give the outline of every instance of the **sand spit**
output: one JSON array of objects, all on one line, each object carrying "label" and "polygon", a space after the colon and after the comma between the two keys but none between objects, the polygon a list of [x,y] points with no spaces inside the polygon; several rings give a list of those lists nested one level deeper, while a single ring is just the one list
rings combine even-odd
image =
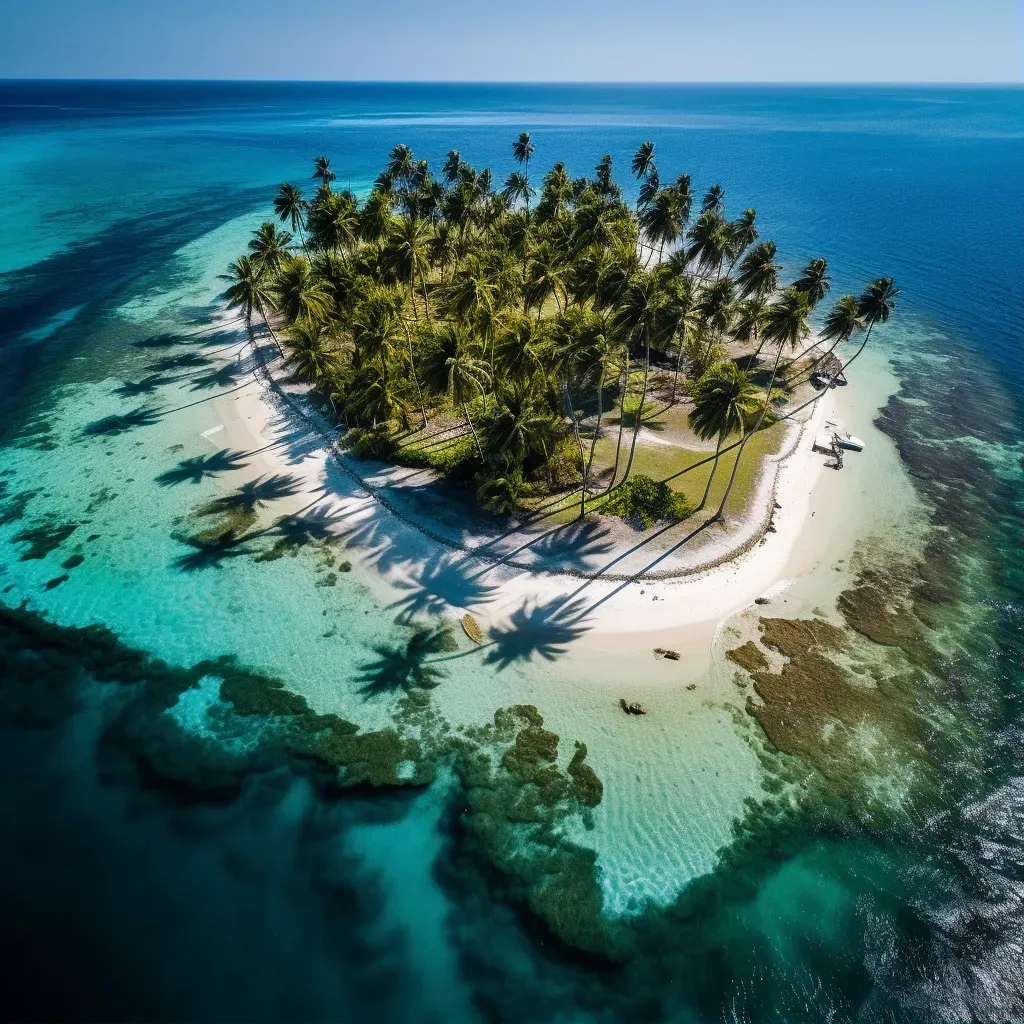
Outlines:
[{"label": "sand spit", "polygon": [[[667,647],[680,651],[694,672],[706,669],[715,632],[726,619],[762,598],[779,594],[792,580],[849,546],[859,512],[851,491],[859,490],[872,445],[883,438],[868,422],[883,399],[876,388],[847,388],[824,393],[802,421],[792,423],[778,455],[768,459],[757,485],[754,513],[690,537],[694,527],[681,524],[641,535],[612,516],[592,516],[583,524],[499,530],[440,494],[428,472],[347,459],[331,443],[332,429],[310,402],[304,386],[290,382],[275,353],[246,346],[238,356],[259,385],[219,397],[214,405],[225,430],[209,438],[210,444],[256,453],[250,468],[271,475],[287,472],[303,483],[285,512],[314,507],[348,540],[349,555],[380,599],[407,614],[473,615],[483,628],[550,632],[553,644],[580,657]],[[870,440],[868,452],[848,457],[842,473],[827,467],[828,458],[813,449],[814,438],[827,418],[842,419]]]}]

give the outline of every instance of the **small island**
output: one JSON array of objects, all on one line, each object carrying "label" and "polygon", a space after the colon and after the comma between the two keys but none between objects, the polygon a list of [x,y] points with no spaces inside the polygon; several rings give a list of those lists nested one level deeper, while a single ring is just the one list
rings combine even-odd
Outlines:
[{"label": "small island", "polygon": [[715,183],[698,199],[685,172],[663,182],[656,164],[654,142],[643,142],[632,159],[636,204],[627,203],[606,154],[589,177],[572,178],[559,161],[534,185],[531,136],[523,132],[511,147],[518,166],[501,187],[450,150],[438,176],[405,145],[396,145],[368,195],[336,190],[329,158],[317,157],[313,177],[320,185],[308,201],[294,184],[281,184],[273,204],[278,223],[264,222],[227,274],[229,305],[240,309],[251,331],[256,316],[265,323],[284,366],[309,385],[343,428],[341,445],[353,458],[427,469],[498,515],[563,523],[597,513],[619,516],[637,529],[690,520],[698,528],[757,513],[771,530],[771,510],[754,508],[759,469],[782,448],[783,426],[841,383],[876,325],[889,319],[898,293],[891,278],[874,279],[861,294],[838,297],[812,332],[811,316],[831,291],[827,259],[811,258],[787,284],[774,242],[761,237],[754,208],[728,219],[723,188]]}]

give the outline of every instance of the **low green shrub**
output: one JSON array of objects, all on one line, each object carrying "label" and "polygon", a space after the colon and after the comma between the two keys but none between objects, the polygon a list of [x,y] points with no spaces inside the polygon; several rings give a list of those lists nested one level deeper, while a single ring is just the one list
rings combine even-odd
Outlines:
[{"label": "low green shrub", "polygon": [[668,521],[681,521],[692,515],[697,510],[683,495],[675,492],[664,482],[657,482],[644,474],[631,477],[615,489],[602,507],[601,511],[639,522],[643,528],[650,528],[654,523]]},{"label": "low green shrub", "polygon": [[384,426],[375,428],[353,427],[346,431],[341,440],[341,445],[359,460],[393,461],[397,450],[397,446],[388,429]]}]

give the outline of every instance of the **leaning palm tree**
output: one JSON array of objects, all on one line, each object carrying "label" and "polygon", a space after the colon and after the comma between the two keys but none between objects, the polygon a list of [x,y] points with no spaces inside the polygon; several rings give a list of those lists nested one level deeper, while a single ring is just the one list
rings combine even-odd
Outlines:
[{"label": "leaning palm tree", "polygon": [[220,275],[221,279],[231,282],[224,295],[228,302],[229,307],[242,309],[247,327],[251,331],[253,310],[257,311],[263,319],[280,354],[284,358],[284,352],[265,311],[272,301],[269,279],[265,266],[253,258],[243,255],[230,265],[228,274]]},{"label": "leaning palm tree", "polygon": [[830,346],[812,361],[801,373],[802,378],[809,379],[817,367],[832,354],[838,345],[848,340],[856,331],[865,329],[865,324],[858,299],[853,294],[840,297],[826,316],[825,323],[820,335],[818,345],[822,341],[832,342]]},{"label": "leaning palm tree", "polygon": [[[690,413],[690,420],[696,434],[703,440],[717,439],[715,454],[703,496],[696,512],[705,506],[717,469],[723,442],[729,434],[742,430],[747,417],[753,415],[761,405],[762,393],[730,359],[715,364],[693,386],[691,394],[694,405]],[[718,520],[720,513],[716,513],[710,521]]]},{"label": "leaning palm tree", "polygon": [[336,180],[336,175],[330,168],[330,158],[323,155],[316,157],[314,163],[314,170],[313,179],[319,179],[324,189],[330,192],[330,182]]},{"label": "leaning palm tree", "polygon": [[812,307],[816,305],[830,290],[830,276],[827,272],[827,260],[822,257],[810,260],[793,286],[799,290],[807,293]]},{"label": "leaning palm tree", "polygon": [[658,245],[658,263],[663,259],[665,246],[674,244],[683,234],[683,216],[679,196],[675,189],[662,189],[657,192],[652,201],[644,209],[640,217],[640,224],[651,246]]},{"label": "leaning palm tree", "polygon": [[810,303],[807,293],[790,286],[764,313],[764,337],[777,343],[778,349],[769,382],[765,390],[760,412],[751,429],[744,434],[740,443],[724,496],[712,521],[721,520],[729,497],[744,450],[750,438],[761,428],[771,403],[783,349],[786,345],[793,349],[808,332],[808,317],[810,313]]},{"label": "leaning palm tree", "polygon": [[301,243],[305,250],[305,242],[302,231],[305,216],[308,211],[309,207],[298,188],[289,183],[284,183],[279,186],[277,195],[274,201],[274,209],[281,221],[288,221],[293,232],[298,231]]},{"label": "leaning palm tree", "polygon": [[901,294],[900,290],[895,288],[893,277],[876,279],[867,288],[858,301],[860,312],[867,326],[863,341],[855,354],[843,366],[844,371],[861,353],[866,345],[874,325],[879,322],[886,323],[895,307],[895,300]]},{"label": "leaning palm tree", "polygon": [[[523,132],[519,136],[513,146],[513,155],[515,160],[524,166],[524,178],[528,190],[529,188],[529,164],[530,158],[535,150],[529,133]],[[528,213],[529,211],[529,193],[526,194],[526,207]]]}]

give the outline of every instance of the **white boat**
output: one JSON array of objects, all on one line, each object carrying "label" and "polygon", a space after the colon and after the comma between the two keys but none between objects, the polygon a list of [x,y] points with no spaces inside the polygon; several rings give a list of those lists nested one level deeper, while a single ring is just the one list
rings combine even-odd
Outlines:
[{"label": "white boat", "polygon": [[863,441],[857,437],[847,432],[836,432],[835,436],[835,442],[839,447],[855,451],[862,451],[865,446]]},{"label": "white boat", "polygon": [[865,446],[863,441],[846,430],[840,420],[825,420],[824,434],[820,436],[816,446],[820,444],[821,438],[827,436],[838,447],[854,451],[863,451]]}]

